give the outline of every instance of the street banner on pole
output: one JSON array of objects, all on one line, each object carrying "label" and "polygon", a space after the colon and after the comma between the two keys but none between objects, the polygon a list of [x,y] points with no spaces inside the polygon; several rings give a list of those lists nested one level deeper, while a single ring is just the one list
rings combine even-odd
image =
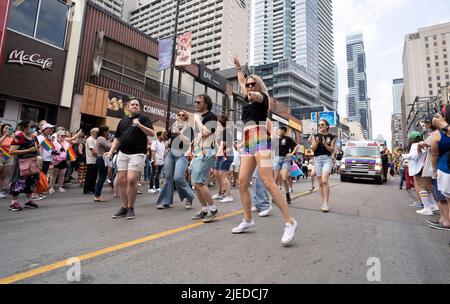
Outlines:
[{"label": "street banner on pole", "polygon": [[163,70],[170,68],[171,64],[172,56],[172,38],[170,37],[168,38],[164,38],[159,40],[159,67],[160,71]]},{"label": "street banner on pole", "polygon": [[191,44],[192,38],[192,34],[191,32],[188,32],[178,35],[177,44],[177,53],[175,66],[181,66],[190,65],[191,63],[191,58],[192,48]]},{"label": "street banner on pole", "polygon": [[3,55],[6,37],[7,25],[8,18],[11,0],[4,0],[0,1],[0,68],[3,62]]}]

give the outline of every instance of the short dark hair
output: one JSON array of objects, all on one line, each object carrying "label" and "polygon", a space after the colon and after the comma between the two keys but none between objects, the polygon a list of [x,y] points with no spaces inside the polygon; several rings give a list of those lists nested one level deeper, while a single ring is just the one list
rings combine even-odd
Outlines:
[{"label": "short dark hair", "polygon": [[201,94],[196,97],[201,97],[206,104],[207,106],[208,111],[211,111],[213,106],[213,104],[212,100],[210,96],[206,94]]},{"label": "short dark hair", "polygon": [[159,137],[164,133],[161,131],[159,131],[156,133],[157,137]]},{"label": "short dark hair", "polygon": [[287,128],[284,126],[280,127],[279,129],[285,132],[286,134],[287,132]]},{"label": "short dark hair", "polygon": [[105,125],[103,125],[99,127],[99,136],[103,136],[104,133],[109,131],[109,127]]},{"label": "short dark hair", "polygon": [[324,122],[327,126],[328,131],[330,129],[330,125],[328,121],[325,119],[320,119],[320,122]]},{"label": "short dark hair", "polygon": [[26,128],[31,124],[34,123],[30,120],[22,120],[19,124],[19,126],[22,131]]}]

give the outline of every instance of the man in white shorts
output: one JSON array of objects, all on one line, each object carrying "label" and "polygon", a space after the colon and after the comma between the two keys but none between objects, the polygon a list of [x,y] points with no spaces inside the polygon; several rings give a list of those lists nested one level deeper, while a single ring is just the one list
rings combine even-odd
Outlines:
[{"label": "man in white shorts", "polygon": [[110,158],[117,149],[119,149],[117,160],[117,175],[120,192],[120,196],[123,204],[121,208],[117,213],[112,216],[116,219],[124,217],[129,220],[135,219],[134,207],[137,191],[137,185],[139,177],[145,165],[145,156],[147,152],[147,136],[154,136],[155,133],[153,129],[152,123],[148,117],[140,115],[140,102],[136,99],[132,99],[127,106],[131,114],[130,116],[121,120],[118,125],[115,138],[110,151],[103,155]]}]

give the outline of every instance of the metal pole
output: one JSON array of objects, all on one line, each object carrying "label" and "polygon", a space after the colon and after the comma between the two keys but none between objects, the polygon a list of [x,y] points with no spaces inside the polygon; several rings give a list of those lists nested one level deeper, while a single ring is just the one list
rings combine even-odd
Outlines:
[{"label": "metal pole", "polygon": [[176,12],[174,30],[173,37],[172,54],[170,72],[169,90],[168,99],[167,109],[166,120],[166,131],[168,131],[170,127],[169,125],[170,123],[171,104],[172,100],[173,81],[175,64],[176,54],[177,35],[178,27],[179,10],[180,0],[177,0],[176,7]]}]

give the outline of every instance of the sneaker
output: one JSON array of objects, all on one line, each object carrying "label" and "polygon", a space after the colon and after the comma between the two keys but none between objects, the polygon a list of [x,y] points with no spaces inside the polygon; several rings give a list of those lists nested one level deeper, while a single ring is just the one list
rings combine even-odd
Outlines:
[{"label": "sneaker", "polygon": [[157,193],[156,192],[156,190],[154,189],[148,189],[148,193],[153,194]]},{"label": "sneaker", "polygon": [[11,211],[19,211],[23,210],[22,206],[17,202],[13,202],[15,203],[10,204],[9,209]]},{"label": "sneaker", "polygon": [[137,190],[137,194],[139,195],[144,194],[139,190]]},{"label": "sneaker", "polygon": [[63,193],[67,191],[68,190],[66,190],[63,188],[59,188],[59,192]]},{"label": "sneaker", "polygon": [[192,220],[197,220],[204,219],[208,214],[208,213],[203,211],[202,209],[201,211],[197,213],[197,214],[192,217]]},{"label": "sneaker", "polygon": [[49,189],[49,194],[51,195],[55,193],[55,190],[52,188]]},{"label": "sneaker", "polygon": [[445,226],[439,223],[440,224],[434,225],[430,225],[430,227],[434,229],[446,231],[450,231],[450,227]]},{"label": "sneaker", "polygon": [[434,226],[442,224],[438,221],[434,221],[428,220],[426,221],[428,225]]},{"label": "sneaker", "polygon": [[186,197],[183,201],[185,205],[186,210],[188,210],[192,209],[192,203],[193,205],[192,201],[189,201]]},{"label": "sneaker", "polygon": [[430,210],[432,209],[425,209],[425,208],[421,210],[417,210],[416,213],[422,215],[433,216],[433,211]]},{"label": "sneaker", "polygon": [[112,183],[110,179],[108,178],[106,181],[107,184],[111,184]]},{"label": "sneaker", "polygon": [[125,217],[127,214],[127,208],[121,207],[121,208],[117,213],[112,216],[115,219]]},{"label": "sneaker", "polygon": [[216,211],[209,211],[208,213],[203,220],[204,223],[210,223],[214,221],[218,212],[218,209],[214,210]]},{"label": "sneaker", "polygon": [[31,199],[35,201],[39,201],[44,199],[45,197],[46,199],[46,196],[38,194],[33,194],[35,195],[32,195]]},{"label": "sneaker", "polygon": [[239,234],[243,233],[248,230],[254,227],[255,227],[255,223],[253,219],[252,218],[251,222],[247,222],[244,220],[241,222],[239,226],[232,229],[232,233],[235,234]]},{"label": "sneaker", "polygon": [[138,187],[142,187],[142,183],[139,182],[137,185]]},{"label": "sneaker", "polygon": [[39,207],[37,204],[32,201],[28,201],[25,205],[26,208],[35,209]]},{"label": "sneaker", "polygon": [[161,189],[159,188],[154,190],[157,192],[161,192]]},{"label": "sneaker", "polygon": [[269,216],[272,212],[274,208],[273,208],[271,204],[268,209],[265,210],[260,212],[258,215],[260,217],[265,217]]},{"label": "sneaker", "polygon": [[256,207],[252,207],[251,210],[251,212],[261,212],[261,210],[260,210]]},{"label": "sneaker", "polygon": [[291,203],[291,198],[289,193],[286,193],[286,199],[288,204],[290,205]]},{"label": "sneaker", "polygon": [[127,211],[126,215],[126,219],[129,220],[135,219],[136,216],[135,215],[134,208],[128,208]]},{"label": "sneaker", "polygon": [[325,213],[329,212],[329,210],[330,210],[328,205],[325,204],[324,203],[320,209],[321,211]]},{"label": "sneaker", "polygon": [[423,208],[423,204],[417,201],[413,203],[410,203],[409,205],[410,207]]},{"label": "sneaker", "polygon": [[212,199],[215,200],[221,200],[225,197],[221,196],[223,195],[217,194],[213,196]]},{"label": "sneaker", "polygon": [[161,204],[157,206],[158,207],[156,208],[161,210],[162,209],[166,209],[170,208],[170,205],[167,205]]},{"label": "sneaker", "polygon": [[283,245],[287,245],[291,243],[295,236],[296,231],[298,227],[298,223],[294,220],[293,224],[286,223],[286,224],[283,235],[281,241],[281,242]]},{"label": "sneaker", "polygon": [[437,205],[431,205],[430,209],[434,212],[439,211],[439,209]]},{"label": "sneaker", "polygon": [[0,192],[0,198],[6,198],[7,197],[4,192]]},{"label": "sneaker", "polygon": [[233,197],[229,196],[224,197],[222,200],[218,201],[221,203],[229,203],[234,202],[234,201]]}]

